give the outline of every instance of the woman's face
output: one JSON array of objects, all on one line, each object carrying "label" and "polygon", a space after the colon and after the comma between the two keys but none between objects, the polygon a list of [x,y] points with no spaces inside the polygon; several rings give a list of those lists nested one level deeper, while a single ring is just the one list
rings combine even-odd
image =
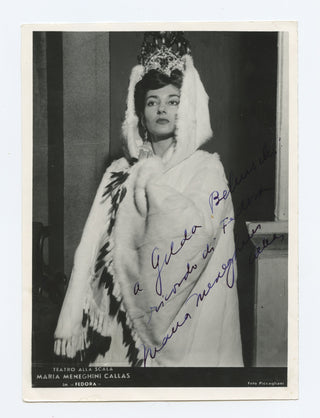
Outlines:
[{"label": "woman's face", "polygon": [[176,125],[176,120],[180,98],[180,92],[178,88],[170,84],[155,90],[149,90],[146,95],[145,101],[144,118],[143,120],[145,129],[146,128],[151,136],[152,141],[158,141],[172,137],[174,133]]}]

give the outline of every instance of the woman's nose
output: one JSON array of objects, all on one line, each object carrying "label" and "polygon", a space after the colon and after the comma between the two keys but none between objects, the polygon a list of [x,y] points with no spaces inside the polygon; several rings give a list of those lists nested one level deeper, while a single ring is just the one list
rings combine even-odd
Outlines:
[{"label": "woman's nose", "polygon": [[166,108],[165,104],[159,104],[157,112],[159,114],[166,113]]}]

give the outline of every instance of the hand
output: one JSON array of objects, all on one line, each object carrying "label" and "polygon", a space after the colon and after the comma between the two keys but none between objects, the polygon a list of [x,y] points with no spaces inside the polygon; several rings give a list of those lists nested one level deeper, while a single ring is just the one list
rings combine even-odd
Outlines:
[{"label": "hand", "polygon": [[147,158],[147,160],[143,162],[139,168],[135,182],[134,191],[134,197],[137,208],[141,215],[144,216],[146,215],[147,207],[147,202],[146,189],[147,183],[162,175],[164,167],[162,162],[159,157],[154,156],[151,158]]}]

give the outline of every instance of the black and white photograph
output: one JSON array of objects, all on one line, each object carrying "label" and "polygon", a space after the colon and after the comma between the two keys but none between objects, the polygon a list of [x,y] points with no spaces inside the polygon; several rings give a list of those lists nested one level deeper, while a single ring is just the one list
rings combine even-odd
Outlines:
[{"label": "black and white photograph", "polygon": [[296,106],[291,99],[296,97],[296,23],[276,23],[250,26],[226,24],[224,29],[213,24],[140,25],[92,25],[90,29],[65,25],[25,26],[23,35],[28,42],[22,65],[29,69],[27,108],[30,128],[24,138],[24,158],[29,158],[30,186],[25,245],[29,246],[30,268],[24,271],[24,306],[28,307],[24,328],[24,395],[27,400],[54,400],[279,399],[289,399],[297,396],[297,258],[292,256],[296,250],[297,191],[295,167],[297,163]]}]

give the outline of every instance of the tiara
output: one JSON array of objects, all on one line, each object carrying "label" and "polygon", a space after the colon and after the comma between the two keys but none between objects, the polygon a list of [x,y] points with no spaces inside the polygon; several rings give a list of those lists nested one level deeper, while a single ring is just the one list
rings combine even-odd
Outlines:
[{"label": "tiara", "polygon": [[184,32],[147,32],[146,31],[141,49],[141,53],[138,57],[139,63],[144,66],[144,73],[146,73],[153,69],[161,72],[169,76],[173,70],[177,69],[182,72],[184,69],[184,64],[182,57],[186,54],[191,54],[190,44],[184,36]]}]

